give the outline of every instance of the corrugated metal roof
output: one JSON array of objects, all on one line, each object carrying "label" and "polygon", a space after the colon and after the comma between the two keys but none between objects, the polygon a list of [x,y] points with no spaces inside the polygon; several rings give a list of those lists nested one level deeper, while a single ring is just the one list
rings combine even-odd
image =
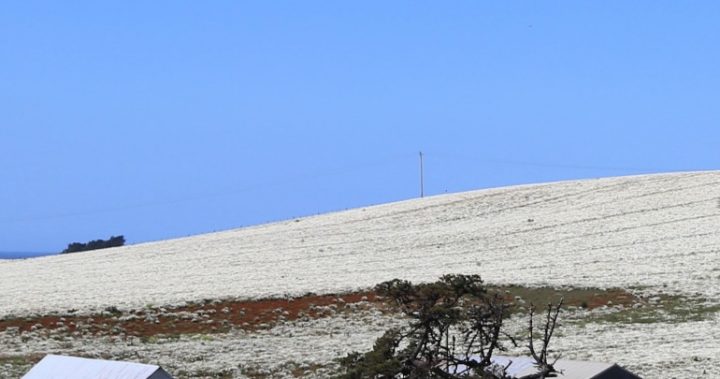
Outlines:
[{"label": "corrugated metal roof", "polygon": [[161,368],[158,366],[128,362],[99,360],[55,355],[47,355],[25,375],[21,379],[96,379],[100,378],[105,379],[147,379]]},{"label": "corrugated metal roof", "polygon": [[[583,361],[576,361],[559,359],[554,366],[556,370],[562,372],[557,374],[557,378],[564,379],[590,379],[596,377],[601,377],[601,374],[616,365],[610,363]],[[512,364],[507,368],[507,373],[512,376],[519,376],[528,375],[536,372],[535,363],[533,359],[529,357],[521,357],[493,356],[492,361],[497,364],[505,366],[512,360]]]}]

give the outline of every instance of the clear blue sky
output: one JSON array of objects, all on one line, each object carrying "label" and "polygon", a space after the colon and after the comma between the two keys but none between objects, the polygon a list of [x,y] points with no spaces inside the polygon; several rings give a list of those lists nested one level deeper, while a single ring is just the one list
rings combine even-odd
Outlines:
[{"label": "clear blue sky", "polygon": [[69,243],[123,234],[132,243],[176,237],[415,197],[418,193],[418,150],[426,153],[426,193],[434,194],[524,183],[681,170],[716,169],[720,163],[720,73],[720,3],[713,1],[551,1],[458,1],[452,2],[390,1],[115,1],[6,1],[0,5],[0,251],[51,252],[62,250]]}]

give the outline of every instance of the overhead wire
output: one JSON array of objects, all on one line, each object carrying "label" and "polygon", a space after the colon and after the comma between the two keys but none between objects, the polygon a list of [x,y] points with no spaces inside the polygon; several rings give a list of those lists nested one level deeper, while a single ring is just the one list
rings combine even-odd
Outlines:
[{"label": "overhead wire", "polygon": [[[153,208],[234,196],[245,193],[267,189],[280,186],[286,186],[300,182],[314,179],[341,176],[364,169],[372,167],[400,164],[404,164],[417,157],[416,153],[402,153],[389,155],[369,161],[350,165],[338,166],[314,172],[297,174],[287,177],[252,184],[224,191],[189,195],[167,200],[135,203],[82,211],[14,218],[0,219],[0,224],[9,224],[89,216],[101,214],[122,212],[130,210]],[[516,166],[598,171],[613,171],[627,173],[643,173],[692,170],[669,170],[665,168],[657,168],[622,166],[613,166],[557,163],[553,162],[515,160],[485,156],[422,150],[422,154],[431,160],[435,157],[454,161],[475,162],[486,164],[509,165]]]},{"label": "overhead wire", "polygon": [[410,154],[394,154],[362,163],[340,166],[314,172],[297,174],[280,179],[276,179],[252,184],[219,192],[206,193],[189,195],[167,200],[135,203],[97,209],[74,212],[69,212],[47,215],[0,219],[0,224],[9,224],[89,216],[100,214],[121,212],[130,210],[152,208],[207,200],[234,196],[245,193],[293,184],[319,178],[343,176],[366,168],[392,164],[398,164],[402,162],[399,158],[409,158]]},{"label": "overhead wire", "polygon": [[429,154],[442,158],[448,158],[456,160],[471,161],[480,161],[484,163],[491,163],[505,165],[533,167],[556,168],[583,170],[606,171],[619,171],[629,173],[667,172],[688,171],[694,171],[691,169],[673,169],[656,167],[652,168],[648,167],[618,166],[591,165],[589,164],[571,164],[552,162],[545,162],[540,160],[530,161],[516,160],[477,155],[473,156],[464,154],[441,152],[437,152],[430,151]]}]

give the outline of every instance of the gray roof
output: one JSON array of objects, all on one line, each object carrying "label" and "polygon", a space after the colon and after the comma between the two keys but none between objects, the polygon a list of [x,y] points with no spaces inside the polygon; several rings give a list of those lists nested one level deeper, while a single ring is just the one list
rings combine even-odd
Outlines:
[{"label": "gray roof", "polygon": [[26,374],[21,379],[96,379],[100,378],[105,379],[173,379],[170,375],[158,366],[128,362],[99,360],[55,355],[47,355]]},{"label": "gray roof", "polygon": [[[562,372],[557,374],[557,379],[602,379],[606,378],[617,379],[634,379],[639,377],[620,367],[615,364],[598,362],[584,361],[578,361],[559,359],[554,366],[556,370]],[[512,364],[507,368],[507,374],[516,377],[527,375],[537,372],[534,360],[529,357],[521,357],[493,356],[492,361],[499,365],[506,366],[512,360]]]}]

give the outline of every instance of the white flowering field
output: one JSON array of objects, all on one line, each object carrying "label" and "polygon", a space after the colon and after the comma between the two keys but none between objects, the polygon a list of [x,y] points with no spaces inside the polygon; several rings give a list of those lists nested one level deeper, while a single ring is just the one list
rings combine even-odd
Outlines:
[{"label": "white flowering field", "polygon": [[[393,278],[430,282],[447,273],[478,273],[490,283],[533,286],[620,287],[645,296],[676,295],[694,299],[693,306],[712,307],[720,303],[720,172],[694,172],[565,182],[485,190],[425,198],[180,239],[122,247],[100,251],[14,261],[0,261],[0,317],[39,315],[77,310],[88,315],[110,306],[126,309],[178,304],[205,299],[284,297],[313,293],[337,293],[363,289]],[[710,377],[720,377],[720,326],[717,312],[701,319],[679,320],[668,317],[649,324],[594,322],[569,325],[556,345],[567,358],[613,361],[627,366],[646,377],[693,378],[705,372]],[[293,349],[315,350],[319,360],[329,361],[327,349],[346,350],[342,341],[352,341],[352,349],[358,348],[356,339],[341,339],[318,349],[312,339],[300,345],[289,341],[285,355],[294,356]],[[352,333],[370,335],[353,326]],[[367,337],[366,348],[373,342]]]}]

